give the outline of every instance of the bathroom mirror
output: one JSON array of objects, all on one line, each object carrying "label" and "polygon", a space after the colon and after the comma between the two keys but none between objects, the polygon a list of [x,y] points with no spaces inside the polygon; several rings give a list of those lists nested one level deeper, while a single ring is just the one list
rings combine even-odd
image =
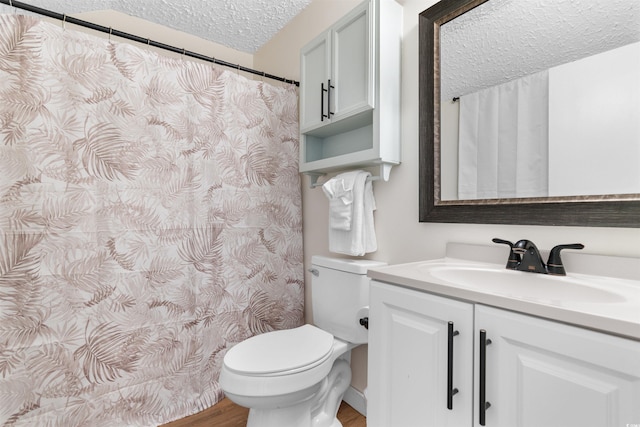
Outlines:
[{"label": "bathroom mirror", "polygon": [[[461,198],[451,191],[451,180],[456,180],[458,161],[457,133],[459,105],[457,98],[562,65],[582,61],[584,57],[596,56],[640,41],[640,4],[635,0],[596,0],[587,3],[564,0],[550,3],[537,0],[448,0],[437,3],[419,15],[419,53],[420,221],[425,222],[640,227],[640,195],[635,182],[640,182],[640,158],[639,123],[636,115],[632,123],[633,136],[620,138],[619,127],[600,126],[596,142],[589,142],[595,149],[596,157],[583,157],[583,149],[565,153],[566,163],[555,167],[561,178],[581,177],[576,183],[597,175],[597,184],[613,176],[611,191],[602,191],[599,185],[588,184],[585,190],[538,195]],[[615,144],[622,139],[631,139],[630,152],[618,155],[620,159],[631,160],[625,167],[609,166],[608,172],[598,172],[620,152]],[[638,94],[628,91],[629,96],[617,97],[606,111],[619,111],[619,99],[629,100],[638,108]],[[470,30],[467,40],[456,44],[441,37]],[[566,114],[553,116],[557,108],[549,106],[549,121],[566,122]],[[531,24],[530,40],[521,40],[518,31]],[[605,41],[598,51],[582,52],[582,47],[596,44]],[[570,133],[561,138],[565,142],[584,144],[581,138],[572,138]],[[513,11],[508,8],[520,9],[524,22],[519,22]],[[586,9],[596,10],[596,17],[588,17]],[[577,111],[586,103],[573,100]],[[609,76],[601,75],[600,81],[616,81]],[[560,4],[570,5],[570,10],[559,10]],[[503,8],[507,9],[507,18],[500,18]],[[612,30],[621,28],[623,35],[613,34]],[[487,68],[499,69],[502,73],[488,72]],[[556,51],[555,59],[546,53]],[[627,173],[620,178],[616,174],[621,171]],[[484,44],[488,51],[479,53]],[[600,105],[602,101],[587,101],[595,104]],[[548,180],[554,177],[549,171]]]}]

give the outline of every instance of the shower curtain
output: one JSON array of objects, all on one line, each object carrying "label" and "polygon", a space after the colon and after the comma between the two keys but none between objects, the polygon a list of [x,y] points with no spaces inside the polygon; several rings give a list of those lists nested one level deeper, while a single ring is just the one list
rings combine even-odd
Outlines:
[{"label": "shower curtain", "polygon": [[303,323],[303,283],[300,185],[298,171],[297,89],[279,88],[203,64],[169,59],[127,44],[114,43],[29,17],[0,15],[0,426],[147,426],[171,421],[207,408],[223,397],[217,380],[223,357],[228,347],[258,333],[297,326]]},{"label": "shower curtain", "polygon": [[548,116],[549,84],[548,70],[465,95],[460,97],[459,136],[458,199],[478,199],[544,197],[548,195],[548,184],[549,120]]}]

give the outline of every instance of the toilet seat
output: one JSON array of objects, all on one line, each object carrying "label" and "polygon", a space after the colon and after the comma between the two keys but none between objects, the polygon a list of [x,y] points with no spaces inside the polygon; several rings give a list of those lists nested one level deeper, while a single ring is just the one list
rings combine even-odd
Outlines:
[{"label": "toilet seat", "polygon": [[[286,345],[275,346],[271,340],[276,332],[271,332],[250,338],[229,349],[225,355],[219,380],[225,394],[237,403],[244,397],[255,398],[281,396],[292,393],[297,393],[319,387],[319,383],[328,375],[336,359],[356,345],[337,339],[329,333],[311,325],[305,325],[298,328],[288,330],[275,336],[283,339]],[[293,363],[296,358],[293,354],[304,348],[307,358],[298,356],[297,362]],[[257,362],[265,352],[270,352],[269,362]],[[254,341],[261,343],[253,346]],[[283,361],[276,360],[281,356]]]},{"label": "toilet seat", "polygon": [[330,358],[333,352],[334,337],[329,333],[314,326],[306,324],[297,328],[266,333],[252,337],[236,345],[227,352],[224,361],[225,367],[236,374],[248,376],[278,376],[294,374],[311,369],[323,363]]}]

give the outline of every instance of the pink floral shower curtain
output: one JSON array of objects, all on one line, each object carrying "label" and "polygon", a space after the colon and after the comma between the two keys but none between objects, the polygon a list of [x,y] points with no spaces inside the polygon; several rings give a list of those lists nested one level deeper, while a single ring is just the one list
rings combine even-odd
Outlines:
[{"label": "pink floral shower curtain", "polygon": [[254,334],[301,325],[303,318],[303,283],[300,188],[297,161],[298,139],[296,88],[278,88],[205,65],[169,59],[129,45],[114,43],[27,17],[0,15],[0,426],[142,426],[159,424],[197,412],[217,402],[222,396],[217,380],[223,357],[228,347]]}]

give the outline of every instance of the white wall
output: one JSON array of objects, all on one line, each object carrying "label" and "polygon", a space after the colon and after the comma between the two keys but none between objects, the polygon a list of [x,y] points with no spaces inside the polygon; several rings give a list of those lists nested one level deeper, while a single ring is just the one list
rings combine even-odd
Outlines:
[{"label": "white wall", "polygon": [[[640,229],[527,226],[418,223],[418,14],[436,2],[432,0],[405,0],[400,2],[404,7],[404,35],[402,55],[402,164],[392,170],[389,182],[374,182],[374,188],[377,205],[375,217],[379,250],[366,257],[395,264],[444,256],[446,243],[450,241],[490,244],[493,237],[500,237],[511,240],[525,238],[533,240],[540,248],[548,249],[557,244],[579,242],[585,245],[585,252],[603,254],[640,257]],[[276,36],[268,46],[268,52],[278,52],[274,69],[295,69],[297,73],[293,78],[299,79],[298,49],[352,7],[344,7],[345,1],[316,0],[289,27],[285,37]],[[306,176],[303,180],[303,209],[305,264],[308,269],[312,255],[329,255],[327,231],[328,203],[321,190],[308,188],[309,180]],[[361,348],[354,353],[352,361],[354,387],[362,391],[366,385],[366,348]],[[269,69],[269,55],[262,55],[267,51],[265,45],[265,52],[261,49],[255,56],[255,63]],[[307,293],[307,321],[311,320],[310,297]],[[336,18],[326,23],[329,16]],[[305,279],[310,283],[309,273]],[[348,2],[350,6],[358,2]],[[316,15],[317,9],[323,12]]]}]

